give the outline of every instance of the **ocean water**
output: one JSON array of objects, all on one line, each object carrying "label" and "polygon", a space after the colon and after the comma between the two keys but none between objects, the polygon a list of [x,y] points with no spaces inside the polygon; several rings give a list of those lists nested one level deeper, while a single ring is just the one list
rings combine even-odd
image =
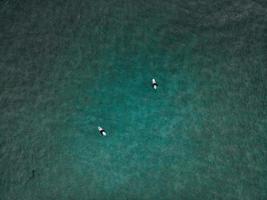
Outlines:
[{"label": "ocean water", "polygon": [[[206,200],[210,199],[243,200],[267,200],[267,2],[263,0],[205,0],[201,1],[193,0],[134,0],[56,0],[52,1],[28,0],[0,0],[0,200],[127,200],[157,199],[168,200]],[[100,125],[106,129],[108,137],[101,137],[96,129]],[[151,88],[151,78],[158,80],[159,87],[156,91]]]}]

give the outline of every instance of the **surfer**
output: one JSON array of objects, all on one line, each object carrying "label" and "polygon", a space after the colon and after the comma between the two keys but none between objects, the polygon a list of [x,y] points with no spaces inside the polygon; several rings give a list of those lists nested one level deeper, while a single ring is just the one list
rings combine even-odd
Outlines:
[{"label": "surfer", "polygon": [[33,169],[32,172],[32,174],[26,182],[27,185],[28,183],[29,182],[33,179],[35,178],[35,169]]},{"label": "surfer", "polygon": [[158,85],[155,79],[153,77],[152,82],[152,87],[156,90],[158,86]]},{"label": "surfer", "polygon": [[30,178],[34,178],[35,176],[35,170],[33,168],[32,173],[32,177]]},{"label": "surfer", "polygon": [[99,133],[103,136],[106,136],[107,135],[106,132],[102,127],[98,126]]}]

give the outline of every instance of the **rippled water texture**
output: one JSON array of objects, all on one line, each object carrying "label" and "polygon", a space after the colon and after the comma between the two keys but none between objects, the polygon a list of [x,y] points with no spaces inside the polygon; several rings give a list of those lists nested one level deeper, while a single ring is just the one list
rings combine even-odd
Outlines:
[{"label": "rippled water texture", "polygon": [[[212,200],[217,199],[236,200],[267,200],[267,17],[267,2],[263,0],[201,0],[155,0],[151,1],[137,0],[55,0],[51,1],[29,0],[0,0],[0,200],[134,200],[151,199]],[[106,129],[108,137],[100,137],[96,126],[101,126]],[[157,92],[150,87],[152,77],[158,81],[159,86]]]}]

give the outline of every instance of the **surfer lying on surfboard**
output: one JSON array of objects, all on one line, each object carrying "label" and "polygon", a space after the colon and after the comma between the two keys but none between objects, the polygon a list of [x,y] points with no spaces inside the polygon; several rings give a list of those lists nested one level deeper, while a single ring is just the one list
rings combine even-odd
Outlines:
[{"label": "surfer lying on surfboard", "polygon": [[152,87],[156,90],[158,86],[158,85],[155,79],[153,77],[152,82]]},{"label": "surfer lying on surfboard", "polygon": [[98,126],[99,133],[103,136],[106,136],[107,135],[105,131],[102,127]]}]

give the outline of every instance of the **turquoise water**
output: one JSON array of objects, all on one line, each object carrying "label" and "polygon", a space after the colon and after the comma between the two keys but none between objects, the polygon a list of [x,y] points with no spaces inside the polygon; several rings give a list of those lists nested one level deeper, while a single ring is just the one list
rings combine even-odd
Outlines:
[{"label": "turquoise water", "polygon": [[[242,0],[232,1],[225,0],[219,1],[187,1],[183,0],[149,1],[110,0],[88,1],[73,0],[59,1],[5,0],[0,2],[0,183],[0,200],[30,200],[55,199],[60,200],[117,199],[179,199],[183,200],[216,199],[263,200],[267,198],[267,104],[267,4],[263,1]],[[100,125],[106,129],[108,137],[101,137],[96,128]],[[151,88],[151,78],[156,78],[160,87],[156,91]]]}]

